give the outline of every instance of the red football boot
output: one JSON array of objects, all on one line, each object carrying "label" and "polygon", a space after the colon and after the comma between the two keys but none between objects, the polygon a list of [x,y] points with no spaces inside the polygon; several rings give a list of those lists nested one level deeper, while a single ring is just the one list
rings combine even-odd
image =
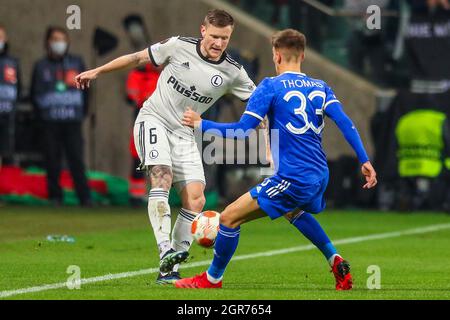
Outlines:
[{"label": "red football boot", "polygon": [[336,290],[348,290],[352,289],[352,277],[350,273],[350,266],[349,262],[345,260],[341,257],[338,254],[334,259],[334,261],[331,272],[333,272],[334,276],[336,280]]},{"label": "red football boot", "polygon": [[184,278],[176,281],[174,284],[176,288],[181,288],[202,289],[202,288],[207,289],[222,288],[222,281],[216,284],[211,283],[207,278],[207,275],[205,271],[201,274],[190,278]]}]

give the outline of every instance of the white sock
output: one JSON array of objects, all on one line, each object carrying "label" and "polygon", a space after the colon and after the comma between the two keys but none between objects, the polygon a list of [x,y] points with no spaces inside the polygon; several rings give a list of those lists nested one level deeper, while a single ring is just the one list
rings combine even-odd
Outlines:
[{"label": "white sock", "polygon": [[208,281],[213,284],[217,284],[218,283],[222,280],[223,276],[218,279],[214,278],[215,277],[210,276],[208,272],[206,272]]},{"label": "white sock", "polygon": [[156,241],[158,246],[160,257],[161,258],[167,251],[171,249],[170,238],[171,220],[171,216],[170,207],[168,203],[168,192],[161,188],[156,188],[150,190],[148,202],[148,213],[151,224],[153,228]]},{"label": "white sock", "polygon": [[335,258],[336,257],[338,256],[342,258],[339,254],[335,254],[331,256],[328,260],[329,263],[331,267],[333,266]]},{"label": "white sock", "polygon": [[[182,208],[181,208],[176,221],[173,228],[172,235],[172,247],[177,251],[188,251],[192,243],[193,239],[191,232],[191,228],[192,222],[195,217],[198,213]],[[178,271],[179,265],[180,264],[176,264],[173,269],[175,272]]]}]

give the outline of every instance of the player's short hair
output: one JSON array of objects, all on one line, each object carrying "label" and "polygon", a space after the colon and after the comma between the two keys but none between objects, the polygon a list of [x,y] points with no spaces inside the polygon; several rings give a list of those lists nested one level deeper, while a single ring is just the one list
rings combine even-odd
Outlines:
[{"label": "player's short hair", "polygon": [[234,18],[227,12],[223,10],[217,9],[212,9],[207,12],[207,13],[203,22],[203,25],[206,26],[210,24],[216,27],[220,27],[221,28],[229,26],[234,26]]},{"label": "player's short hair", "polygon": [[277,50],[283,51],[283,56],[289,61],[293,57],[296,61],[305,50],[306,48],[306,39],[305,35],[298,31],[293,29],[286,29],[281,31],[276,32],[272,37],[272,46]]}]

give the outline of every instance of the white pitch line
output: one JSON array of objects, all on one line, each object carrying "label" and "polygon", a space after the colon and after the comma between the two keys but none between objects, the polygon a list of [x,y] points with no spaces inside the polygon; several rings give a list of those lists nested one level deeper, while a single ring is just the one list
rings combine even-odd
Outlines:
[{"label": "white pitch line", "polygon": [[[339,245],[353,243],[404,236],[409,235],[420,234],[448,229],[450,229],[450,223],[445,224],[431,225],[426,227],[410,229],[405,230],[357,237],[347,238],[333,241],[334,245]],[[80,281],[80,285],[138,276],[159,272],[159,268],[150,268],[136,271],[111,274],[101,276],[82,279]],[[277,255],[314,249],[315,245],[309,244],[310,245],[305,245],[282,249],[237,256],[232,259],[232,261],[244,260]],[[0,292],[0,298],[4,298],[22,294],[31,293],[63,288],[67,286],[67,282],[63,282],[32,287],[13,290],[3,291]],[[211,259],[202,261],[190,263],[180,266],[180,269],[184,269],[207,265],[211,264]]]}]

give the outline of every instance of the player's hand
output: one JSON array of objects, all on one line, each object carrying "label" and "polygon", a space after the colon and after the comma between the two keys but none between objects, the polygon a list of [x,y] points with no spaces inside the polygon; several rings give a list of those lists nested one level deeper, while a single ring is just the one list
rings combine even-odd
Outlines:
[{"label": "player's hand", "polygon": [[185,112],[184,111],[182,122],[183,125],[188,126],[192,128],[198,128],[202,120],[199,114],[194,111],[193,111],[189,106]]},{"label": "player's hand", "polygon": [[82,89],[89,88],[90,84],[90,82],[98,77],[98,72],[96,69],[92,69],[87,71],[86,71],[79,74],[75,77],[76,85],[78,89]]},{"label": "player's hand", "polygon": [[369,160],[362,165],[361,170],[366,180],[366,184],[363,187],[363,188],[368,189],[372,188],[377,184],[376,173],[375,169],[373,167],[370,162]]}]

